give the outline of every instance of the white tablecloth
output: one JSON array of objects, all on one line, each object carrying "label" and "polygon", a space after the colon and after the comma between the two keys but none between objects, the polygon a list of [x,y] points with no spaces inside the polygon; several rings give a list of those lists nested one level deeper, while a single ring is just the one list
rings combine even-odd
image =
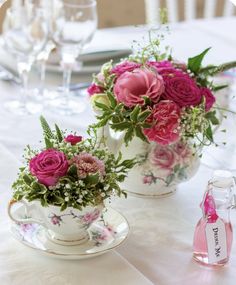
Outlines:
[{"label": "white tablecloth", "polygon": [[[9,230],[10,222],[6,213],[6,205],[11,196],[11,184],[16,177],[17,169],[20,163],[23,147],[27,144],[37,145],[41,137],[38,115],[17,117],[10,114],[0,107],[0,237],[0,282],[4,285],[38,285],[72,285],[83,284],[141,285],[152,284],[169,285],[173,284],[178,285],[201,284],[208,285],[235,284],[236,276],[236,242],[234,242],[230,262],[227,266],[218,270],[210,270],[195,263],[192,259],[192,242],[195,224],[201,215],[199,204],[208,179],[212,175],[212,170],[202,165],[195,177],[188,182],[180,185],[176,194],[170,197],[162,199],[143,199],[132,197],[125,199],[115,199],[112,204],[114,208],[122,212],[128,219],[131,230],[128,240],[116,250],[101,256],[92,259],[75,261],[66,261],[47,258],[22,245],[11,237]],[[196,21],[186,24],[178,24],[173,27],[172,34],[167,39],[173,47],[174,55],[178,58],[184,59],[195,54],[210,46],[214,47],[205,62],[212,63],[218,63],[230,60],[236,59],[236,38],[235,33],[236,19],[221,19],[208,21]],[[87,125],[95,119],[88,106],[86,111],[76,117],[61,117],[44,110],[43,115],[51,122],[55,122],[61,126],[85,134]],[[133,38],[141,40],[146,28],[128,28],[100,30],[94,40],[94,44],[102,39],[113,43],[130,43]],[[18,88],[5,82],[0,82],[1,105],[8,98],[17,96]],[[52,83],[59,82],[59,76],[50,74],[47,79]],[[236,213],[232,212],[232,222],[235,229],[236,223]],[[0,62],[7,59],[0,54]],[[234,133],[228,132],[228,136],[233,137]]]}]

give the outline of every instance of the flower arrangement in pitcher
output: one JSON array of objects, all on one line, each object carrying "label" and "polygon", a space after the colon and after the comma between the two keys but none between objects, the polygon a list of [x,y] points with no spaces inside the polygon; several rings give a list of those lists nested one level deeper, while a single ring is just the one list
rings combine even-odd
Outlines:
[{"label": "flower arrangement in pitcher", "polygon": [[25,155],[26,165],[20,168],[17,180],[13,183],[14,199],[18,201],[24,198],[30,202],[34,200],[40,201],[42,206],[52,205],[61,207],[61,211],[69,207],[81,210],[84,207],[97,205],[114,194],[121,195],[126,193],[120,187],[118,183],[124,180],[128,171],[135,164],[134,160],[122,160],[121,153],[116,157],[104,147],[100,148],[98,139],[95,135],[85,139],[75,134],[66,135],[66,132],[61,130],[55,124],[55,130],[52,130],[44,118],[40,118],[43,130],[45,146],[40,150],[32,150],[29,145],[25,150]]},{"label": "flower arrangement in pitcher", "polygon": [[214,92],[227,86],[224,85],[217,86],[212,83],[212,76],[229,68],[235,65],[235,62],[221,65],[222,66],[212,66],[202,67],[202,62],[209,49],[207,49],[195,57],[189,58],[187,63],[183,63],[175,60],[171,55],[169,51],[161,53],[159,47],[160,44],[159,39],[151,41],[148,45],[129,57],[114,65],[110,62],[106,63],[102,68],[100,73],[94,77],[94,81],[88,89],[89,94],[94,108],[99,111],[97,116],[98,122],[95,127],[101,127],[107,124],[116,131],[125,131],[124,141],[127,145],[135,136],[147,142],[155,142],[161,145],[170,145],[180,140],[186,141],[194,139],[196,145],[207,145],[213,142],[213,125],[220,124],[216,114]]}]

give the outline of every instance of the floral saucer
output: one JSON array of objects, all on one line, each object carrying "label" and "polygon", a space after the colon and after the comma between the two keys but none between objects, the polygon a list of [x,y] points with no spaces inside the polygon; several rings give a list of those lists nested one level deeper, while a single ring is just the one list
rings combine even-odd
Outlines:
[{"label": "floral saucer", "polygon": [[[29,247],[37,250],[46,255],[57,258],[66,259],[85,259],[103,254],[117,247],[127,238],[129,231],[129,226],[127,220],[117,211],[111,208],[106,208],[103,213],[102,218],[94,223],[89,229],[89,240],[81,245],[65,246],[54,243],[48,239],[46,230],[43,226],[36,224],[12,224],[11,230],[14,237],[23,244]],[[21,207],[16,210],[15,215],[22,216],[24,215],[24,207]]]}]

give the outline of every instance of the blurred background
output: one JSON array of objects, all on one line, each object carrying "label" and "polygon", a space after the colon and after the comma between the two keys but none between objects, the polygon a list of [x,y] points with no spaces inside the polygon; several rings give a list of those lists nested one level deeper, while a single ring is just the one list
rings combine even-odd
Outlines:
[{"label": "blurred background", "polygon": [[[166,8],[168,0],[118,0],[97,0],[99,25],[98,28],[106,28],[120,26],[146,24],[144,23],[150,22],[150,13],[153,14],[156,12],[152,9]],[[214,12],[213,16],[218,17],[222,16],[224,13],[226,8],[226,4],[231,1],[227,0],[196,0],[195,9],[196,18],[200,18],[204,17],[204,14],[206,2],[210,2],[210,6],[214,6]],[[193,0],[173,0],[169,2],[171,2],[177,7],[175,12],[177,16],[176,21],[182,21],[186,19],[185,8],[185,2],[190,2]],[[11,0],[8,0],[0,10],[0,31],[2,26],[2,22],[6,9],[10,4]],[[231,13],[236,15],[235,10]],[[155,14],[158,15],[158,10]]]}]

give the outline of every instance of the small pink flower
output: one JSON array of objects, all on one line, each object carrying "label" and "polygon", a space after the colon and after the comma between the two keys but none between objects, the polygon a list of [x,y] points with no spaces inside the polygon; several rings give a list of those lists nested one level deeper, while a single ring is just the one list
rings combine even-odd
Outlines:
[{"label": "small pink flower", "polygon": [[214,95],[212,93],[210,89],[206,87],[204,87],[200,88],[201,97],[202,96],[206,97],[205,98],[205,107],[207,113],[212,107],[216,100]]},{"label": "small pink flower", "polygon": [[180,135],[179,136],[179,131],[180,109],[177,104],[169,100],[164,100],[156,104],[153,109],[152,114],[148,120],[148,122],[152,121],[152,127],[144,129],[144,133],[147,137],[149,141],[153,141],[158,143],[162,145],[166,145],[174,142],[178,140]]},{"label": "small pink flower", "polygon": [[69,165],[66,157],[64,153],[63,152],[52,149],[48,149],[44,151],[43,151],[30,160],[29,168],[32,175],[37,177],[38,181],[46,186],[53,186],[57,184],[58,180],[62,177],[66,175]]},{"label": "small pink flower", "polygon": [[99,173],[101,177],[105,175],[105,167],[104,162],[95,157],[88,153],[82,153],[73,158],[70,163],[72,164],[72,163],[76,164],[78,177],[82,179],[86,177],[87,175],[92,174]]},{"label": "small pink flower", "polygon": [[54,214],[53,215],[51,218],[51,223],[54,225],[58,225],[59,227],[62,221],[61,217]]},{"label": "small pink flower", "polygon": [[125,61],[121,63],[116,65],[116,66],[112,68],[111,73],[113,73],[118,77],[123,74],[123,73],[127,71],[131,72],[135,69],[140,67],[142,65],[134,62],[126,61]]},{"label": "small pink flower", "polygon": [[131,72],[126,71],[118,78],[114,86],[114,93],[117,101],[122,103],[128,107],[133,107],[138,104],[138,105],[142,105],[145,103],[144,98],[145,96],[149,98],[152,102],[157,103],[160,97],[164,90],[164,85],[162,77],[155,73],[147,69],[143,69],[139,68],[141,69],[136,69]]},{"label": "small pink flower", "polygon": [[72,144],[70,145],[74,145],[82,141],[82,136],[70,135],[69,135],[64,139],[66,143],[67,142]]},{"label": "small pink flower", "polygon": [[153,177],[150,175],[145,175],[143,178],[143,184],[149,184],[149,185],[153,183]]},{"label": "small pink flower", "polygon": [[174,167],[176,159],[174,151],[169,147],[157,145],[156,146],[152,151],[150,154],[150,159],[151,163],[159,169],[170,170]]},{"label": "small pink flower", "polygon": [[102,87],[97,85],[98,84],[92,83],[87,90],[88,94],[91,96],[93,96],[95,94],[103,93],[103,91],[104,91]]},{"label": "small pink flower", "polygon": [[83,223],[90,224],[99,218],[100,214],[100,211],[97,209],[95,209],[94,212],[86,213],[82,218]]}]

